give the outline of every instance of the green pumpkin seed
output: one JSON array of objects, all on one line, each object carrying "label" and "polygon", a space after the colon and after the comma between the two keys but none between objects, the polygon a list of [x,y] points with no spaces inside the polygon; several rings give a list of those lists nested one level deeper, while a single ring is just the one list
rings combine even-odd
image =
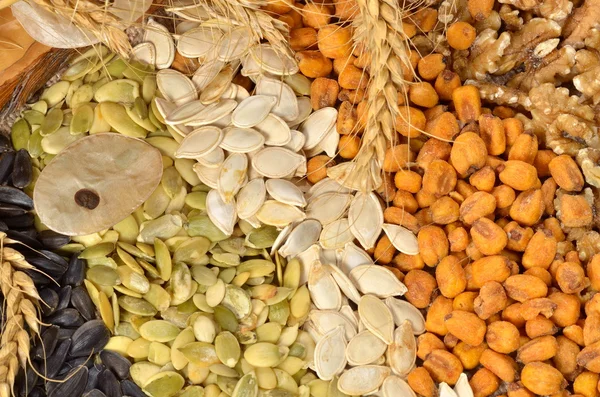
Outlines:
[{"label": "green pumpkin seed", "polygon": [[270,261],[262,259],[254,259],[242,262],[237,268],[237,274],[248,272],[250,273],[250,278],[263,277],[268,275],[272,273],[275,269],[275,264]]},{"label": "green pumpkin seed", "polygon": [[177,171],[175,167],[169,167],[163,171],[162,179],[161,180],[161,184],[165,191],[168,196],[172,198],[180,191],[183,184],[183,180]]},{"label": "green pumpkin seed", "polygon": [[237,319],[241,319],[247,317],[251,313],[252,309],[252,305],[250,295],[246,291],[241,288],[230,285],[227,285],[225,295],[220,304],[228,309],[235,315]]},{"label": "green pumpkin seed", "polygon": [[195,337],[192,328],[188,327],[180,332],[173,342],[171,348],[171,361],[175,369],[180,370],[184,368],[188,364],[189,360],[185,356],[179,349],[179,348],[195,341]]},{"label": "green pumpkin seed", "polygon": [[138,61],[130,61],[127,66],[123,73],[123,77],[130,79],[142,84],[145,77],[153,70],[150,66],[142,63]]},{"label": "green pumpkin seed", "polygon": [[59,82],[49,87],[42,93],[41,98],[43,100],[47,103],[49,107],[53,107],[60,103],[66,97],[69,87],[71,83],[68,81],[59,81]]},{"label": "green pumpkin seed", "polygon": [[148,361],[155,364],[163,366],[170,362],[171,353],[171,349],[167,346],[161,343],[157,342],[151,342],[148,351]]},{"label": "green pumpkin seed", "polygon": [[156,257],[156,266],[162,280],[166,281],[170,279],[172,271],[172,263],[170,253],[166,245],[161,239],[155,238],[154,241],[154,246]]},{"label": "green pumpkin seed", "polygon": [[134,101],[132,110],[136,115],[139,119],[147,119],[149,114],[147,105],[143,98],[141,97],[137,97]]},{"label": "green pumpkin seed", "polygon": [[161,343],[169,342],[175,339],[180,332],[179,328],[167,321],[163,320],[152,320],[147,322],[140,326],[139,331],[142,337],[152,342],[163,342]]},{"label": "green pumpkin seed", "polygon": [[93,259],[105,257],[114,251],[115,247],[114,243],[101,243],[87,248],[79,255],[79,259]]},{"label": "green pumpkin seed", "polygon": [[103,86],[111,80],[107,77],[102,77],[104,78],[100,78],[94,82],[93,81],[92,88],[92,93],[94,94]]},{"label": "green pumpkin seed", "polygon": [[237,339],[231,332],[227,331],[222,331],[215,339],[215,348],[217,356],[223,364],[231,368],[235,367],[239,360],[241,355],[241,351],[240,346]]},{"label": "green pumpkin seed", "polygon": [[280,301],[282,302],[269,306],[269,312],[268,317],[270,321],[278,323],[284,325],[286,324],[290,314],[290,308],[289,304],[287,300]]},{"label": "green pumpkin seed", "polygon": [[66,110],[62,110],[63,114],[63,117],[61,126],[65,127],[69,127],[73,118],[73,111],[70,109],[64,109]]},{"label": "green pumpkin seed", "polygon": [[258,340],[256,333],[252,331],[243,331],[245,332],[240,332],[236,334],[236,336],[240,344],[247,345],[253,344],[257,342]]},{"label": "green pumpkin seed", "polygon": [[138,82],[126,79],[116,79],[104,85],[97,90],[94,95],[94,100],[99,103],[106,102],[110,102],[126,104],[133,104],[135,98],[140,97],[140,87]]},{"label": "green pumpkin seed", "polygon": [[148,382],[148,380],[160,372],[160,366],[151,363],[147,361],[142,361],[133,364],[130,368],[130,375],[132,379],[139,387],[143,388]]},{"label": "green pumpkin seed", "polygon": [[306,357],[306,350],[305,346],[300,343],[293,343],[290,347],[289,356],[292,357],[297,357],[303,359]]},{"label": "green pumpkin seed", "polygon": [[277,365],[277,368],[282,370],[286,372],[290,375],[294,375],[304,367],[306,363],[305,361],[297,357],[290,356],[288,355],[281,363]]},{"label": "green pumpkin seed", "polygon": [[119,247],[117,247],[117,252],[118,258],[123,264],[127,266],[133,271],[141,275],[145,274],[143,269],[139,264],[134,257],[129,254]]},{"label": "green pumpkin seed", "polygon": [[226,268],[221,270],[219,273],[218,278],[222,280],[225,284],[231,284],[236,275],[236,271],[235,268],[231,267],[230,268]]},{"label": "green pumpkin seed", "polygon": [[133,340],[127,337],[123,336],[114,336],[109,339],[108,343],[104,347],[104,349],[116,352],[124,356],[128,355],[127,354],[127,350],[130,345],[133,341]]},{"label": "green pumpkin seed", "polygon": [[[156,342],[151,342],[141,337],[136,338],[128,347],[127,350],[127,355],[130,357],[138,360],[143,359],[147,359],[149,354],[150,345]],[[122,324],[128,324],[127,322]]]},{"label": "green pumpkin seed", "polygon": [[178,246],[173,255],[173,261],[178,262],[182,262],[192,264],[197,264],[206,263],[208,258],[205,258],[210,246],[210,241],[204,237],[193,237]]},{"label": "green pumpkin seed", "polygon": [[144,100],[147,104],[151,103],[156,93],[157,85],[155,76],[151,75],[144,76],[142,87],[142,96]]},{"label": "green pumpkin seed", "polygon": [[13,125],[11,129],[11,139],[13,146],[15,150],[26,149],[31,135],[31,131],[30,127],[28,123],[25,119],[18,119]]},{"label": "green pumpkin seed", "polygon": [[214,345],[204,342],[193,342],[184,346],[179,349],[184,356],[191,362],[197,365],[208,367],[209,366],[220,362],[218,357],[217,357]]},{"label": "green pumpkin seed", "polygon": [[[47,154],[51,155],[55,155],[59,153],[64,149],[71,144],[84,136],[84,134],[75,135],[71,135],[69,127],[60,127],[57,131],[49,135],[43,137],[41,143],[42,148]],[[46,164],[52,159],[48,156],[44,159]]]},{"label": "green pumpkin seed", "polygon": [[70,133],[76,135],[82,133],[88,133],[93,123],[94,113],[92,106],[88,104],[84,104],[77,108],[74,114],[73,119],[70,126]]},{"label": "green pumpkin seed", "polygon": [[41,124],[40,128],[40,132],[42,136],[46,136],[51,134],[57,131],[61,126],[63,122],[64,114],[62,110],[58,108],[54,108],[49,111],[44,120]]},{"label": "green pumpkin seed", "polygon": [[104,132],[109,132],[111,128],[110,124],[106,120],[103,115],[101,111],[101,107],[97,105],[94,108],[94,117],[92,125],[89,131],[90,134],[94,134]]},{"label": "green pumpkin seed", "polygon": [[150,196],[143,205],[144,213],[151,219],[155,219],[164,214],[168,206],[170,201],[170,197],[166,193],[163,187],[159,185]]},{"label": "green pumpkin seed", "polygon": [[237,331],[239,323],[234,313],[230,310],[223,306],[217,306],[213,308],[215,320],[219,326],[223,329],[233,333]]},{"label": "green pumpkin seed", "polygon": [[195,294],[193,297],[193,301],[197,308],[202,311],[208,313],[213,313],[214,309],[207,304],[206,297],[205,295],[200,293],[201,294]]},{"label": "green pumpkin seed", "polygon": [[[140,327],[147,322],[152,320],[152,317],[146,316],[142,316],[128,312],[129,311],[123,311],[123,321],[126,321],[126,319],[131,323],[135,330],[139,333],[140,331]],[[126,317],[129,316],[129,318]]]},{"label": "green pumpkin seed", "polygon": [[294,259],[286,264],[285,270],[283,274],[283,286],[289,288],[293,289],[297,289],[300,283],[301,267],[300,261],[298,259]]},{"label": "green pumpkin seed", "polygon": [[[135,108],[133,107],[126,106],[125,109],[127,114],[136,124],[144,129],[149,132],[152,132],[156,130],[156,128],[149,119],[150,118],[141,118],[135,110]],[[142,99],[138,97],[137,99]]]},{"label": "green pumpkin seed", "polygon": [[233,378],[219,375],[216,375],[216,383],[225,395],[230,396],[231,396],[235,388],[238,381],[237,378]]},{"label": "green pumpkin seed", "polygon": [[93,57],[90,59],[84,59],[78,62],[72,64],[64,73],[62,77],[65,80],[69,81],[73,81],[80,78],[84,76],[92,70],[96,65],[98,61],[98,57]]},{"label": "green pumpkin seed", "polygon": [[31,105],[31,109],[39,112],[45,115],[46,114],[48,109],[48,105],[46,101],[42,100],[41,100],[37,102],[36,102]]},{"label": "green pumpkin seed", "polygon": [[122,284],[126,287],[135,292],[142,294],[146,294],[150,288],[150,284],[147,278],[142,274],[135,272],[128,266],[120,266],[116,269]]},{"label": "green pumpkin seed", "polygon": [[119,274],[113,269],[109,267],[105,266],[95,266],[88,269],[86,273],[86,278],[98,285],[108,286],[112,286],[120,284]]},{"label": "green pumpkin seed", "polygon": [[44,114],[38,111],[34,110],[26,110],[22,112],[22,117],[31,125],[41,125],[44,119]]},{"label": "green pumpkin seed", "polygon": [[196,339],[196,340],[207,343],[213,343],[217,332],[215,323],[209,318],[200,314],[195,320],[192,327],[193,333]]},{"label": "green pumpkin seed", "polygon": [[272,343],[260,342],[249,346],[244,353],[244,357],[248,362],[251,365],[255,367],[272,367],[278,364],[281,359],[281,355],[280,348],[276,345]]},{"label": "green pumpkin seed", "polygon": [[108,257],[102,257],[98,258],[92,258],[87,260],[88,267],[90,268],[98,266],[103,266],[111,268],[116,270],[117,266],[118,267],[116,263],[112,258]]},{"label": "green pumpkin seed", "polygon": [[72,94],[70,98],[68,103],[70,108],[74,109],[79,107],[80,105],[91,102],[93,98],[94,94],[94,90],[92,85],[88,84],[83,84],[77,88]]},{"label": "green pumpkin seed", "polygon": [[185,181],[192,186],[195,186],[201,183],[199,177],[193,169],[193,165],[196,163],[195,160],[189,159],[174,159],[174,166]]},{"label": "green pumpkin seed", "polygon": [[271,247],[275,241],[279,233],[276,227],[270,226],[263,226],[254,230],[247,235],[246,239],[246,243],[249,247],[261,249]]},{"label": "green pumpkin seed", "polygon": [[116,131],[124,135],[136,138],[143,138],[147,136],[147,131],[138,125],[128,116],[124,106],[117,103],[109,102],[101,102],[98,106],[106,122]]},{"label": "green pumpkin seed", "polygon": [[111,77],[118,78],[123,78],[123,72],[126,68],[127,70],[127,65],[125,61],[124,60],[120,58],[116,58],[106,66],[106,70]]},{"label": "green pumpkin seed", "polygon": [[267,323],[260,326],[256,328],[256,334],[259,342],[267,342],[275,344],[277,343],[282,333],[283,325],[276,323],[270,322],[272,323]]},{"label": "green pumpkin seed", "polygon": [[[129,312],[136,315],[143,316],[153,316],[157,314],[157,309],[153,305],[146,301],[146,300],[129,296],[123,295],[118,298],[118,302],[120,307]],[[140,334],[144,335],[140,331]]]},{"label": "green pumpkin seed", "polygon": [[142,223],[140,233],[138,237],[138,242],[149,243],[153,243],[155,238],[159,238],[164,240],[174,236],[183,228],[183,221],[181,216],[176,214],[167,214],[153,220]]},{"label": "green pumpkin seed", "polygon": [[295,292],[290,301],[290,306],[289,304],[291,314],[296,318],[302,318],[309,314],[311,302],[310,297],[310,293],[305,284]]},{"label": "green pumpkin seed", "polygon": [[201,285],[210,286],[214,285],[217,281],[217,276],[215,273],[205,266],[199,265],[195,265],[191,267],[191,272],[193,279]]},{"label": "green pumpkin seed", "polygon": [[85,76],[83,81],[86,83],[95,83],[100,77],[100,72],[96,70],[96,71],[91,70],[86,76]]},{"label": "green pumpkin seed", "polygon": [[184,263],[176,263],[173,267],[173,269],[167,290],[168,290],[171,295],[171,305],[178,305],[184,302],[192,296],[192,277],[189,269]]},{"label": "green pumpkin seed", "polygon": [[134,245],[121,241],[118,244],[118,246],[128,253],[134,256],[135,257],[143,259],[150,262],[154,262],[154,257],[150,256],[145,253],[140,249]]},{"label": "green pumpkin seed", "polygon": [[126,287],[122,285],[117,285],[112,287],[119,292],[125,295],[137,298],[142,298],[142,294],[133,291]]},{"label": "green pumpkin seed", "polygon": [[143,295],[143,299],[144,299],[154,306],[157,310],[161,312],[167,309],[170,305],[171,297],[167,291],[159,285],[155,284],[149,284],[149,290]]},{"label": "green pumpkin seed", "polygon": [[205,397],[204,389],[200,386],[188,386],[177,396],[180,397]]},{"label": "green pumpkin seed", "polygon": [[129,216],[118,223],[112,228],[119,233],[119,240],[123,242],[131,244],[135,244],[137,238],[138,230],[138,225],[133,216],[129,214]]},{"label": "green pumpkin seed", "polygon": [[159,150],[162,154],[167,156],[175,160],[175,153],[179,146],[179,145],[174,139],[162,136],[154,136],[146,139],[146,142],[150,144]]},{"label": "green pumpkin seed", "polygon": [[225,284],[222,279],[218,279],[216,283],[208,288],[206,292],[206,296],[207,304],[212,307],[219,305],[225,296],[226,290]]}]

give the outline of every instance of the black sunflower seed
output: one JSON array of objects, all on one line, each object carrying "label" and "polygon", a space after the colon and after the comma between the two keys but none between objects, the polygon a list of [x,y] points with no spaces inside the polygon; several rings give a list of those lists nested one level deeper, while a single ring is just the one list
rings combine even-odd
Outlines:
[{"label": "black sunflower seed", "polygon": [[31,182],[33,173],[31,159],[28,152],[24,149],[20,149],[16,154],[16,155],[13,167],[12,178],[12,183],[14,187],[20,188],[24,188],[28,186]]},{"label": "black sunflower seed", "polygon": [[82,284],[85,277],[85,268],[86,266],[84,260],[78,258],[78,254],[74,254],[71,258],[68,268],[64,275],[64,284],[78,286]]},{"label": "black sunflower seed", "polygon": [[97,389],[93,389],[89,391],[84,393],[82,397],[107,397],[103,392]]},{"label": "black sunflower seed", "polygon": [[4,218],[3,220],[8,227],[11,228],[24,229],[33,226],[35,219],[33,213],[25,213],[25,214],[8,218]]},{"label": "black sunflower seed", "polygon": [[2,221],[0,221],[0,231],[5,232],[9,231],[8,230],[8,226]]},{"label": "black sunflower seed", "polygon": [[26,370],[21,370],[19,373],[15,384],[19,386],[18,389],[18,396],[27,396],[34,388],[38,380],[38,376],[34,370],[29,365]]},{"label": "black sunflower seed", "polygon": [[130,361],[121,355],[112,351],[107,350],[103,350],[100,354],[100,358],[103,364],[119,378],[124,379],[128,377],[131,365]]},{"label": "black sunflower seed", "polygon": [[59,330],[59,326],[51,325],[42,333],[41,338],[41,342],[38,340],[36,345],[32,349],[32,357],[36,359],[43,359],[46,357],[50,357],[53,353],[58,341],[57,336]]},{"label": "black sunflower seed", "polygon": [[3,154],[0,158],[0,183],[5,183],[10,176],[13,169],[13,166],[16,154],[13,152],[9,152]]},{"label": "black sunflower seed", "polygon": [[87,357],[91,353],[100,351],[107,343],[110,337],[110,332],[103,322],[102,320],[92,320],[85,323],[74,332],[72,339],[72,343],[69,355],[72,357],[78,357],[83,356]]},{"label": "black sunflower seed", "polygon": [[24,272],[29,275],[34,283],[38,288],[43,286],[47,286],[52,284],[54,285],[55,280],[54,280],[43,274],[39,271],[29,270],[25,270]]},{"label": "black sunflower seed", "polygon": [[70,242],[70,237],[58,233],[51,230],[45,230],[38,233],[38,238],[43,245],[47,248],[52,249],[58,249]]},{"label": "black sunflower seed", "polygon": [[88,370],[94,366],[93,358],[85,357],[78,357],[65,361],[63,367],[59,373],[59,375],[63,375],[68,371],[74,368],[81,367],[83,366],[88,368]]},{"label": "black sunflower seed", "polygon": [[35,387],[28,395],[28,397],[45,397],[47,396],[45,391],[43,388],[39,387]]},{"label": "black sunflower seed", "polygon": [[72,328],[63,328],[65,327],[61,328],[60,329],[57,337],[59,340],[70,339],[76,330]]},{"label": "black sunflower seed", "polygon": [[71,306],[78,310],[82,317],[86,320],[90,320],[95,318],[95,310],[94,305],[87,292],[83,287],[79,286],[72,289],[71,296]]},{"label": "black sunflower seed", "polygon": [[108,397],[121,397],[123,396],[119,382],[113,373],[108,369],[106,369],[100,374],[98,384],[98,388]]},{"label": "black sunflower seed", "polygon": [[83,325],[84,321],[77,309],[71,308],[67,308],[58,310],[54,313],[46,318],[44,321],[48,323],[56,325],[62,327],[78,327]]},{"label": "black sunflower seed", "polygon": [[105,367],[104,365],[100,364],[95,364],[89,369],[89,373],[88,380],[86,386],[85,391],[89,391],[95,389],[98,383],[98,379],[100,374],[104,371]]},{"label": "black sunflower seed", "polygon": [[54,262],[46,258],[38,257],[31,257],[26,259],[30,264],[41,270],[55,279],[59,279],[64,273],[66,269]]},{"label": "black sunflower seed", "polygon": [[10,140],[7,136],[3,135],[0,135],[0,152],[9,152],[13,150],[12,144]]},{"label": "black sunflower seed", "polygon": [[137,385],[132,381],[128,379],[121,381],[121,388],[124,395],[132,397],[147,397],[145,393],[141,390],[139,386]]},{"label": "black sunflower seed", "polygon": [[59,296],[59,303],[57,309],[58,310],[64,309],[68,307],[70,302],[72,290],[71,286],[67,285],[67,286],[62,287],[58,294]]},{"label": "black sunflower seed", "polygon": [[47,387],[48,397],[55,397],[78,396],[82,395],[86,385],[88,376],[88,367],[82,367],[80,368],[74,368],[64,377],[65,381],[64,383],[49,382]]},{"label": "black sunflower seed", "polygon": [[15,205],[2,203],[1,205],[0,203],[0,218],[5,218],[18,216],[23,215],[27,213],[27,210]]},{"label": "black sunflower seed", "polygon": [[[42,249],[43,247],[41,243],[36,239],[28,234],[28,233],[11,230],[6,230],[7,236],[24,244],[33,249]],[[21,253],[24,251],[20,249]]]},{"label": "black sunflower seed", "polygon": [[59,342],[53,354],[46,360],[47,377],[54,378],[62,367],[64,363],[69,350],[71,345],[71,339],[65,339]]},{"label": "black sunflower seed", "polygon": [[44,288],[39,290],[39,294],[42,300],[40,303],[41,310],[43,315],[46,316],[51,315],[57,309],[59,300],[58,294],[53,290],[49,288]]},{"label": "black sunflower seed", "polygon": [[27,194],[20,190],[16,188],[8,186],[0,186],[0,202],[9,204],[13,204],[29,210],[33,209],[33,200]]},{"label": "black sunflower seed", "polygon": [[41,249],[40,252],[45,257],[49,259],[58,264],[64,268],[67,269],[69,264],[67,260],[63,257],[51,251]]}]

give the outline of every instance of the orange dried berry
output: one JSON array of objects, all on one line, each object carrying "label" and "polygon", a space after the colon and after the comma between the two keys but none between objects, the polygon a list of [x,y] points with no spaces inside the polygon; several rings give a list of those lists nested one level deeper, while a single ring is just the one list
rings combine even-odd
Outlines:
[{"label": "orange dried berry", "polygon": [[382,168],[386,172],[396,172],[405,167],[411,162],[414,161],[414,153],[411,151],[409,146],[405,144],[400,144],[390,148],[386,151]]},{"label": "orange dried berry", "polygon": [[457,50],[465,50],[469,48],[474,41],[476,37],[476,32],[475,28],[471,25],[465,22],[456,22],[451,25],[447,30],[446,35],[449,45],[453,48]]},{"label": "orange dried berry", "polygon": [[431,108],[435,106],[439,101],[439,97],[437,93],[431,84],[427,82],[419,82],[421,83],[416,83],[410,86],[409,95],[409,100],[415,105],[427,108]]},{"label": "orange dried berry", "polygon": [[492,194],[484,192],[476,192],[465,199],[460,206],[460,219],[465,223],[470,225],[479,219],[494,213],[496,206],[496,200]]},{"label": "orange dried berry", "polygon": [[451,71],[447,69],[439,73],[434,84],[434,87],[440,99],[447,101],[451,100],[453,91],[459,87],[461,87],[461,83],[460,78],[457,73]]},{"label": "orange dried berry", "polygon": [[448,238],[450,245],[450,252],[457,252],[464,251],[469,243],[469,239],[467,231],[462,226],[453,230],[448,233]]},{"label": "orange dried berry", "polygon": [[390,263],[395,255],[396,251],[394,247],[388,237],[384,234],[378,241],[375,248],[374,253],[374,258],[378,263],[386,265]]},{"label": "orange dried berry", "polygon": [[319,51],[301,51],[296,53],[296,58],[298,61],[298,65],[301,73],[308,77],[313,78],[324,77],[330,75],[332,68],[332,62]]},{"label": "orange dried berry", "polygon": [[507,235],[503,229],[488,218],[480,218],[473,223],[470,232],[472,238],[475,245],[480,252],[485,255],[494,255],[499,253],[507,246]]},{"label": "orange dried berry", "polygon": [[481,191],[492,192],[496,181],[496,176],[494,170],[489,166],[484,166],[484,167],[472,174],[469,178],[470,184],[476,188]]},{"label": "orange dried berry", "polygon": [[515,380],[517,367],[516,363],[510,356],[496,352],[488,348],[481,354],[480,361],[481,365],[489,370],[505,382],[512,382]]},{"label": "orange dried berry", "polygon": [[520,334],[518,328],[513,324],[507,321],[497,321],[488,325],[486,336],[486,341],[489,347],[498,353],[509,354],[517,350],[521,344],[519,344]]},{"label": "orange dried berry", "polygon": [[471,274],[473,285],[480,289],[486,282],[492,281],[503,282],[510,277],[512,265],[507,257],[500,255],[494,255],[492,256],[488,256],[474,261],[471,265]]},{"label": "orange dried berry", "polygon": [[444,350],[445,346],[442,340],[432,333],[431,332],[427,332],[417,337],[417,355],[421,360],[425,360],[425,359],[433,350],[440,349]]},{"label": "orange dried berry", "polygon": [[438,264],[440,260],[448,255],[449,248],[449,244],[444,230],[436,226],[425,226],[420,229],[417,236],[419,248],[419,252],[425,264],[432,267]]},{"label": "orange dried berry", "polygon": [[583,227],[591,225],[593,218],[593,213],[590,204],[583,195],[577,195],[563,194],[559,200],[559,206],[557,214],[564,227]]},{"label": "orange dried berry", "polygon": [[302,14],[302,21],[304,25],[315,28],[315,29],[319,29],[325,26],[330,22],[333,12],[332,8],[324,4],[314,2],[310,2],[303,7]]},{"label": "orange dried berry", "polygon": [[410,372],[407,377],[407,382],[413,391],[424,397],[434,397],[436,394],[436,387],[434,382],[429,373],[425,368],[421,367],[417,367]]},{"label": "orange dried berry", "polygon": [[519,348],[517,352],[517,360],[525,364],[537,361],[543,361],[548,360],[555,356],[558,350],[558,344],[556,338],[550,335],[546,335],[532,339]]},{"label": "orange dried berry", "polygon": [[338,153],[342,158],[347,159],[353,159],[358,153],[360,149],[361,141],[360,137],[356,135],[341,135],[338,145]]},{"label": "orange dried berry", "polygon": [[421,189],[421,185],[422,177],[417,173],[413,171],[407,170],[399,170],[395,175],[394,181],[397,188],[407,191],[411,193],[417,193]]},{"label": "orange dried berry", "polygon": [[445,382],[451,385],[455,384],[463,370],[462,364],[458,358],[451,353],[445,350],[438,349],[432,351],[423,362],[423,366],[428,370],[435,382]]},{"label": "orange dried berry", "polygon": [[450,255],[443,258],[436,267],[435,274],[437,285],[442,295],[448,298],[454,298],[465,290],[467,282],[465,272],[458,258],[452,255]]},{"label": "orange dried berry", "polygon": [[513,299],[520,302],[524,302],[527,300],[536,298],[545,297],[548,291],[547,285],[540,279],[534,276],[522,274],[509,276],[504,283],[504,287],[508,296]]},{"label": "orange dried berry", "polygon": [[314,184],[318,182],[327,177],[327,168],[335,165],[335,161],[329,157],[325,155],[318,155],[308,160],[307,165],[307,178],[310,183]]},{"label": "orange dried berry", "polygon": [[518,195],[510,209],[509,213],[511,218],[520,224],[531,226],[537,223],[543,214],[544,208],[542,193],[540,189],[531,189],[522,192]]},{"label": "orange dried berry", "polygon": [[451,149],[451,145],[449,143],[433,138],[429,138],[424,144],[421,148],[417,156],[416,162],[419,167],[426,171],[430,164],[434,160],[443,160],[445,161],[449,159]]},{"label": "orange dried berry", "polygon": [[395,128],[397,132],[404,136],[412,138],[420,136],[422,131],[426,128],[426,118],[422,111],[413,107],[405,106],[400,106],[395,121]]},{"label": "orange dried berry", "polygon": [[426,308],[431,302],[433,293],[437,286],[434,278],[428,273],[422,270],[411,270],[405,275],[404,282],[408,290],[404,296],[408,302],[421,309]]},{"label": "orange dried berry", "polygon": [[501,312],[507,306],[507,296],[501,284],[495,281],[489,281],[482,286],[477,297],[474,302],[474,309],[476,314],[483,320],[487,320],[497,313]]},{"label": "orange dried berry", "polygon": [[295,51],[301,51],[313,46],[317,44],[317,32],[314,28],[310,27],[301,27],[303,28],[292,29],[290,32],[290,37],[289,41],[291,48]]},{"label": "orange dried berry", "polygon": [[422,190],[431,194],[436,198],[444,196],[451,192],[455,188],[457,181],[457,176],[453,167],[447,162],[443,160],[433,160],[427,168],[423,176],[422,183]]},{"label": "orange dried berry", "polygon": [[538,180],[537,171],[534,166],[523,161],[517,160],[511,160],[504,162],[502,169],[499,174],[499,179],[505,184],[516,190],[521,191],[527,190],[533,188],[536,184]]},{"label": "orange dried berry", "polygon": [[466,132],[457,137],[451,149],[450,160],[459,175],[463,177],[470,175],[486,165],[487,155],[487,150],[483,141],[480,136],[472,132]]},{"label": "orange dried berry", "polygon": [[481,368],[476,372],[475,372],[469,381],[474,397],[486,397],[493,394],[499,389],[500,383],[498,377],[486,368]]},{"label": "orange dried berry", "polygon": [[506,136],[504,133],[504,126],[499,118],[489,114],[482,114],[479,118],[479,132],[489,154],[496,156],[502,155],[506,149]]},{"label": "orange dried berry", "polygon": [[452,300],[441,295],[434,299],[426,314],[426,327],[427,331],[432,332],[438,335],[444,335],[448,333],[445,323],[445,317],[453,311],[453,304]]},{"label": "orange dried berry", "polygon": [[[318,37],[318,45],[319,49],[326,57],[334,59],[341,58],[346,58],[352,54],[353,43],[352,36],[352,30],[348,27],[343,27],[333,23],[332,25],[320,26],[317,37]],[[306,14],[306,9],[309,5],[304,8],[304,14]]]},{"label": "orange dried berry", "polygon": [[577,192],[582,190],[585,182],[582,174],[577,164],[570,155],[561,155],[552,159],[548,165],[551,175],[559,187],[567,191]]},{"label": "orange dried berry", "polygon": [[580,292],[587,286],[584,271],[580,264],[572,262],[564,262],[558,266],[555,277],[559,286],[564,293],[571,294]]},{"label": "orange dried berry", "polygon": [[548,395],[559,392],[559,391],[566,386],[566,382],[562,374],[556,368],[542,362],[532,362],[525,365],[521,372],[521,381],[525,387],[534,393],[540,395]]},{"label": "orange dried berry", "polygon": [[313,110],[318,110],[325,107],[333,107],[336,103],[339,90],[339,85],[335,80],[322,77],[317,77],[311,84],[311,92],[310,97]]},{"label": "orange dried berry", "polygon": [[419,60],[418,67],[418,72],[421,77],[426,80],[432,80],[436,78],[446,67],[446,62],[445,57],[441,54],[437,54],[433,53],[425,56]]},{"label": "orange dried berry", "polygon": [[338,80],[339,84],[342,88],[351,90],[364,89],[368,82],[369,78],[365,71],[362,70],[353,65],[347,64],[341,71],[338,76]]},{"label": "orange dried berry", "polygon": [[525,250],[522,260],[522,264],[525,269],[529,269],[533,267],[541,267],[547,270],[555,257],[557,250],[558,243],[548,229],[543,229],[537,231],[529,241]]},{"label": "orange dried berry", "polygon": [[482,113],[480,91],[474,86],[466,85],[453,90],[452,97],[457,115],[459,120],[466,123],[474,120],[478,120]]}]

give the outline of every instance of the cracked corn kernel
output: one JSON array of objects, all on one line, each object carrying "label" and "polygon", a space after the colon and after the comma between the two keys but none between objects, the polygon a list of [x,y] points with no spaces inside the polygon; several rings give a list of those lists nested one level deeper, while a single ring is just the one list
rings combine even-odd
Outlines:
[{"label": "cracked corn kernel", "polygon": [[426,358],[423,363],[423,366],[428,370],[432,377],[437,382],[445,382],[451,385],[455,384],[463,370],[462,364],[458,358],[446,350],[436,349],[431,352]]},{"label": "cracked corn kernel", "polygon": [[336,164],[331,158],[325,155],[318,155],[308,160],[307,165],[307,178],[310,183],[314,184],[318,182],[327,177],[327,168],[331,167]]},{"label": "cracked corn kernel", "polygon": [[437,285],[442,295],[448,298],[454,298],[465,290],[467,282],[465,272],[459,260],[456,256],[450,255],[443,258],[436,267],[435,274],[437,282]]},{"label": "cracked corn kernel", "polygon": [[424,226],[419,231],[417,237],[420,254],[425,264],[432,267],[438,264],[440,260],[447,256],[449,251],[449,244],[444,230],[436,226]]},{"label": "cracked corn kernel", "polygon": [[498,353],[509,354],[515,351],[519,348],[519,342],[520,334],[518,329],[515,325],[508,321],[496,321],[488,325],[486,336],[486,341],[489,347],[490,348]]},{"label": "cracked corn kernel", "polygon": [[486,368],[481,368],[476,372],[475,372],[469,381],[469,383],[473,391],[473,397],[486,397],[492,394],[499,388],[500,384],[498,377]]},{"label": "cracked corn kernel", "polygon": [[332,62],[319,51],[301,51],[296,53],[296,58],[298,61],[298,66],[301,73],[310,78],[316,78],[328,76],[332,70]]},{"label": "cracked corn kernel", "polygon": [[510,356],[496,352],[488,348],[481,354],[480,361],[481,365],[489,370],[505,382],[512,382],[515,380],[517,373],[517,366],[515,361]]},{"label": "cracked corn kernel", "polygon": [[573,158],[567,155],[561,155],[554,158],[549,162],[548,166],[551,176],[559,187],[567,191],[577,192],[582,190],[584,185],[584,178],[577,164],[573,159]]},{"label": "cracked corn kernel", "polygon": [[[342,27],[336,24],[331,24],[333,25],[318,26],[318,45],[319,49],[326,57],[334,59],[339,58],[345,58],[352,54],[353,41],[352,38],[352,30],[348,27]],[[310,5],[306,5],[304,9],[303,15],[306,15],[306,8]]]},{"label": "cracked corn kernel", "polygon": [[339,91],[339,85],[335,80],[322,77],[317,77],[311,84],[311,90],[310,97],[313,110],[318,110],[327,107],[332,107],[335,105]]},{"label": "cracked corn kernel", "polygon": [[406,380],[411,388],[417,393],[422,396],[427,397],[434,397],[436,394],[436,386],[428,371],[422,367],[417,367],[411,371],[408,375]]},{"label": "cracked corn kernel", "polygon": [[533,392],[540,395],[549,395],[560,391],[567,384],[562,374],[555,368],[548,364],[540,362],[533,362],[525,365],[525,366],[521,372],[521,381],[523,385]]},{"label": "cracked corn kernel", "polygon": [[480,218],[473,223],[470,232],[472,238],[475,245],[480,252],[485,255],[494,255],[498,254],[506,247],[508,239],[506,233],[503,229],[488,218]]}]

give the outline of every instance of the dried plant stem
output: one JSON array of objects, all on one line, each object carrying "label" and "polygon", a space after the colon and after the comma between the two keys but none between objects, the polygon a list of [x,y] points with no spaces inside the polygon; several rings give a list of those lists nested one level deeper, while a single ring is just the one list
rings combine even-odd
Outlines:
[{"label": "dried plant stem", "polygon": [[354,28],[354,42],[364,48],[370,56],[369,70],[369,82],[367,92],[367,110],[366,121],[360,150],[352,164],[342,164],[331,168],[329,173],[331,177],[349,187],[366,192],[377,189],[382,184],[381,169],[387,147],[396,141],[395,120],[399,113],[398,100],[399,95],[408,97],[408,76],[415,75],[410,59],[409,39],[404,33],[402,21],[419,4],[413,3],[404,7],[397,4],[393,6],[384,0],[357,0],[358,12],[353,22]]},{"label": "dried plant stem", "polygon": [[32,333],[39,336],[39,322],[37,304],[40,298],[32,279],[21,270],[33,268],[22,255],[13,249],[4,246],[3,235],[0,247],[0,289],[4,298],[4,303],[2,308],[4,319],[0,340],[0,397],[7,397],[14,396],[14,382],[20,367],[25,369],[29,361],[30,349],[30,335],[24,328],[25,322]]}]

